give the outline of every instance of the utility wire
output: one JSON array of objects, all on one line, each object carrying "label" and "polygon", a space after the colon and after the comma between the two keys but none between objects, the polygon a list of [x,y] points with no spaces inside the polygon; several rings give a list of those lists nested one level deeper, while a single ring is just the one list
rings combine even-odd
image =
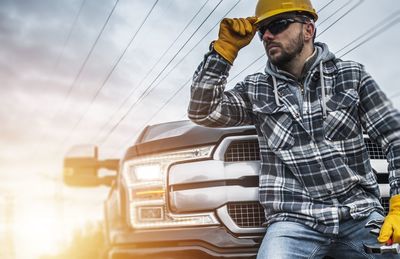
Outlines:
[{"label": "utility wire", "polygon": [[106,27],[108,24],[110,19],[114,12],[119,0],[116,0],[114,4],[112,9],[109,14],[101,29],[91,47],[89,51],[79,69],[78,72],[75,77],[69,88],[67,93],[66,102],[68,101],[73,90],[84,69],[96,46]]},{"label": "utility wire", "polygon": [[352,0],[348,0],[347,2],[342,5],[337,9],[334,11],[327,17],[323,20],[319,22],[318,21],[318,25],[317,27],[321,26],[323,24],[343,9],[352,2],[350,1]]},{"label": "utility wire", "polygon": [[346,16],[352,11],[359,7],[364,1],[365,0],[360,0],[354,5],[346,12],[336,20],[335,21],[335,22],[331,24],[320,33],[319,32],[319,36],[320,36],[334,25],[339,21]]},{"label": "utility wire", "polygon": [[[193,46],[174,66],[166,73],[162,79],[158,82],[154,86],[142,99],[146,98],[155,88],[159,85],[176,69],[187,57],[197,46],[199,46],[202,41],[219,25],[222,20],[223,19],[221,19]],[[242,0],[238,0],[226,13],[223,17],[225,18],[239,3]]]},{"label": "utility wire", "polygon": [[[53,73],[58,69],[60,62],[60,61],[64,55],[65,49],[71,38],[72,33],[74,30],[81,14],[84,6],[86,2],[86,0],[82,0],[77,13],[74,18],[73,22],[70,27],[69,31],[65,40],[63,44],[62,49],[57,57],[56,62],[54,66]],[[45,137],[45,133],[42,133],[40,137],[39,136],[40,141],[36,143],[33,149],[36,150],[40,144],[41,145],[43,142]],[[61,111],[62,106],[59,106],[57,110],[54,114],[51,115],[50,121],[53,121],[56,117],[56,116],[59,112],[60,109]],[[65,103],[67,99],[67,93],[64,98],[63,104],[64,103]],[[30,113],[34,113],[37,108],[36,108]],[[34,159],[35,160],[38,153],[36,153]]]},{"label": "utility wire", "polygon": [[[74,30],[76,26],[76,24],[81,14],[83,7],[85,4],[86,0],[82,0],[77,13],[74,18],[72,23],[69,29],[67,36],[64,41],[63,44],[62,48],[56,59],[55,65],[53,67],[52,72],[49,73],[52,75],[53,75],[58,68],[61,60],[64,55],[65,49],[70,40],[72,33]],[[39,105],[36,105],[36,107],[30,111],[30,114],[34,114],[36,111]],[[52,115],[51,116],[51,120],[53,120],[58,112],[56,112]],[[66,99],[67,98],[64,98],[64,103]]]},{"label": "utility wire", "polygon": [[[159,0],[156,0],[149,11],[140,25],[127,45],[124,50],[118,58],[116,62],[113,66],[109,73],[107,75],[100,87],[100,88],[97,89],[96,93],[92,98],[90,103],[89,106],[91,106],[99,93],[108,81],[112,74],[115,70],[122,59],[138,34],[145,23],[157,4]],[[74,127],[69,132],[66,138],[64,139],[63,143],[64,143],[70,138],[72,134],[80,123],[83,118],[86,114],[89,109],[86,109],[86,112],[80,118],[77,123],[75,123]]]},{"label": "utility wire", "polygon": [[119,63],[122,59],[133,42],[141,29],[147,20],[157,4],[159,0],[156,0],[139,27],[131,39],[126,47],[122,53],[119,57],[117,61],[114,65],[111,70],[108,74],[103,82],[101,87],[103,87],[107,82],[117,67]]},{"label": "utility wire", "polygon": [[[63,102],[63,105],[59,106],[57,110],[54,114],[50,120],[50,121],[54,121],[59,115],[62,110],[64,105],[66,105],[66,104],[69,99],[71,93],[76,83],[88,61],[92,53],[104,31],[104,30],[110,19],[119,1],[120,0],[116,0],[116,1],[106,20],[98,34],[83,62],[80,67],[78,72],[70,86],[66,95]],[[63,143],[68,139],[71,133],[71,130],[67,135],[67,137],[61,142]],[[44,135],[40,138],[43,140],[45,136]],[[82,8],[83,4],[82,2],[81,7],[79,14]],[[76,125],[72,128],[75,129]]]},{"label": "utility wire", "polygon": [[[177,94],[181,92],[187,84],[189,84],[191,80],[191,78],[188,80],[178,88],[168,100],[159,108],[153,116],[151,116],[149,120],[148,119],[145,123],[144,122],[140,128],[142,128],[150,123],[163,109],[165,107],[177,96]],[[129,140],[133,138],[131,137],[129,137],[122,142],[122,145],[116,150],[122,150],[126,144],[127,143],[129,143]]]},{"label": "utility wire", "polygon": [[143,100],[151,91],[153,88],[154,90],[154,84],[157,80],[162,74],[166,69],[178,55],[198,31],[204,24],[209,18],[212,14],[218,7],[222,2],[222,0],[220,0],[218,3],[203,21],[198,27],[192,34],[188,39],[181,47],[178,51],[168,63],[164,67],[153,80],[150,84],[145,90],[139,97],[136,104],[132,106],[132,107]]},{"label": "utility wire", "polygon": [[319,14],[321,12],[327,7],[335,1],[336,0],[332,0],[326,4],[317,11]]},{"label": "utility wire", "polygon": [[77,14],[75,16],[70,28],[67,36],[63,44],[62,49],[57,58],[55,66],[54,65],[55,70],[59,68],[58,67],[60,63],[60,61],[64,54],[65,49],[70,40],[72,33],[74,30],[76,26],[76,24],[81,14],[83,7],[85,4],[86,0],[82,0]]},{"label": "utility wire", "polygon": [[[166,79],[166,78],[182,61],[199,45],[220,23],[222,19],[221,19],[193,46],[186,54],[186,55],[182,57],[166,75],[158,82],[144,98],[154,90],[154,88],[158,86],[162,81]],[[241,1],[242,0],[238,0],[223,16],[224,17],[226,17]],[[181,90],[182,90],[186,83],[180,87],[174,94],[174,96]],[[159,109],[156,113],[158,114],[161,109]],[[191,77],[188,80],[190,83]],[[152,118],[150,119],[152,119],[156,116],[152,116]],[[166,106],[164,104],[162,108]],[[146,122],[144,125],[145,125],[148,123]],[[171,100],[173,99],[171,98],[170,98]]]},{"label": "utility wire", "polygon": [[259,57],[249,64],[243,69],[239,72],[233,77],[228,80],[227,83],[227,84],[234,80],[236,78],[246,70],[252,66],[257,62],[266,56],[265,55],[264,53],[263,55],[259,56]]},{"label": "utility wire", "polygon": [[90,142],[92,142],[97,138],[98,138],[100,134],[111,121],[117,113],[123,107],[124,107],[127,102],[141,85],[144,81],[151,73],[160,62],[170,50],[187,29],[193,22],[203,9],[210,0],[207,0],[196,13],[186,25],[183,29],[175,39],[163,53],[153,65],[152,67],[141,80],[138,85],[137,87],[133,88],[123,101],[121,103],[117,109],[113,112],[106,123],[104,123],[98,132],[95,137],[92,138]]},{"label": "utility wire", "polygon": [[[366,39],[362,41],[352,48],[340,56],[339,58],[341,58],[346,55],[353,51],[354,50],[358,48],[362,45],[363,45],[369,41],[375,38],[383,33],[389,29],[393,26],[400,22],[400,18],[398,16],[395,20],[384,26],[386,27],[382,29],[377,31],[377,32],[373,34],[369,32],[372,35]],[[371,29],[373,30],[372,27]]]},{"label": "utility wire", "polygon": [[136,102],[135,102],[130,106],[128,110],[120,119],[107,133],[103,139],[102,137],[101,143],[104,143],[108,138],[116,129],[120,124],[127,116],[133,108],[142,98],[154,83],[165,70],[182,50],[186,45],[193,37],[204,24],[211,15],[217,8],[221,3],[223,1],[221,0],[218,3],[209,14],[197,28],[189,38],[182,46],[169,62],[163,68],[145,90],[139,97]]}]

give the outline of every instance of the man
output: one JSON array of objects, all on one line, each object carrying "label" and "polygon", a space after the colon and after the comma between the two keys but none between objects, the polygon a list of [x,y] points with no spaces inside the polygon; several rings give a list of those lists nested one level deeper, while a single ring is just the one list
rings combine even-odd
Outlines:
[{"label": "man", "polygon": [[[257,130],[261,156],[261,167],[259,183],[259,199],[265,209],[267,230],[259,251],[258,258],[320,258],[327,255],[339,258],[371,258],[363,250],[362,242],[377,242],[364,226],[370,220],[383,220],[383,210],[379,202],[380,195],[377,182],[369,161],[363,138],[363,131],[367,132],[371,139],[380,144],[387,155],[391,195],[390,210],[378,239],[381,242],[400,242],[400,115],[393,107],[376,83],[359,63],[339,60],[328,49],[326,44],[314,42],[316,30],[314,22],[318,17],[309,0],[259,0],[256,9],[256,17],[222,20],[218,39],[211,44],[211,49],[194,74],[188,116],[194,122],[205,126],[218,127],[254,124]],[[240,49],[249,44],[257,30],[269,58],[264,73],[258,73],[248,76],[231,90],[224,90],[230,68]]]}]

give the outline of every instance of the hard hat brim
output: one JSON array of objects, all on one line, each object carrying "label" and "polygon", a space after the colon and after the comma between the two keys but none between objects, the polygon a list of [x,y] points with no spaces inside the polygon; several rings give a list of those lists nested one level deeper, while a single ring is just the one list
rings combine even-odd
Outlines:
[{"label": "hard hat brim", "polygon": [[315,22],[318,18],[318,16],[314,9],[311,13],[309,9],[294,8],[290,9],[285,8],[287,9],[276,9],[272,11],[267,12],[262,15],[258,17],[257,16],[257,21],[255,22],[255,26],[256,25],[265,20],[280,14],[292,12],[304,12],[311,15]]}]

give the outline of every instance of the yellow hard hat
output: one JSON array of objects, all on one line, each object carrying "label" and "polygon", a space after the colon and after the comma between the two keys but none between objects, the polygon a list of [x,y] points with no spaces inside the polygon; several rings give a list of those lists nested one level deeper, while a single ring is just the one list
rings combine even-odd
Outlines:
[{"label": "yellow hard hat", "polygon": [[255,14],[257,18],[256,24],[264,20],[276,15],[288,12],[305,12],[313,16],[315,22],[318,18],[318,16],[310,1],[311,0],[259,0],[256,7]]}]

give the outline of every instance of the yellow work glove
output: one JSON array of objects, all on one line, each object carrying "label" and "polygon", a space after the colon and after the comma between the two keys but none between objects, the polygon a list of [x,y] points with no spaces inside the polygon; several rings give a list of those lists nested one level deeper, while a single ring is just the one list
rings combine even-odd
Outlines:
[{"label": "yellow work glove", "polygon": [[389,212],[384,221],[384,223],[381,229],[378,239],[379,242],[384,243],[388,242],[391,237],[393,243],[400,243],[400,194],[392,197],[390,200]]},{"label": "yellow work glove", "polygon": [[254,36],[256,31],[256,27],[254,24],[257,19],[256,17],[250,17],[246,18],[233,18],[235,19],[225,18],[220,22],[219,37],[215,42],[213,46],[214,50],[232,64],[236,57],[240,49],[244,47],[250,43]]}]

